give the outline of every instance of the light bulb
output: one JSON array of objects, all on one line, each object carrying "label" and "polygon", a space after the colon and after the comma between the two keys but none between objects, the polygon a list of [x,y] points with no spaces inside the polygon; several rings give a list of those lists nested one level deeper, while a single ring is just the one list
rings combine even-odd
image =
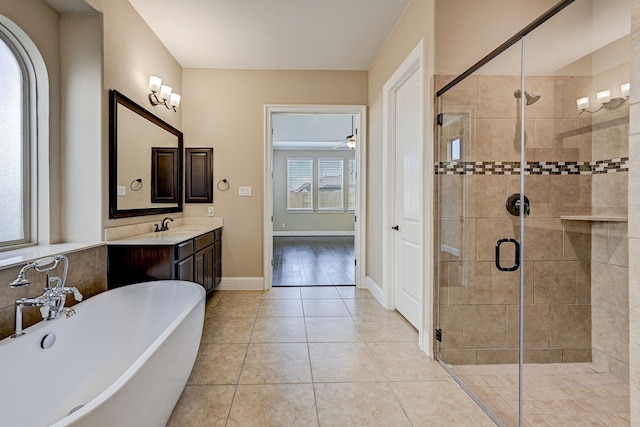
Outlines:
[{"label": "light bulb", "polygon": [[624,98],[628,98],[630,94],[630,83],[625,83],[620,86],[621,92],[621,96]]},{"label": "light bulb", "polygon": [[149,90],[154,93],[156,93],[160,91],[162,81],[159,77],[151,75],[149,78]]},{"label": "light bulb", "polygon": [[172,91],[172,89],[171,87],[166,85],[162,85],[160,89],[160,95],[162,99],[167,100],[169,99]]},{"label": "light bulb", "polygon": [[589,97],[584,97],[576,100],[577,106],[579,110],[585,110],[589,108]]},{"label": "light bulb", "polygon": [[611,94],[610,90],[604,90],[596,93],[598,103],[603,104],[610,102],[611,98]]}]

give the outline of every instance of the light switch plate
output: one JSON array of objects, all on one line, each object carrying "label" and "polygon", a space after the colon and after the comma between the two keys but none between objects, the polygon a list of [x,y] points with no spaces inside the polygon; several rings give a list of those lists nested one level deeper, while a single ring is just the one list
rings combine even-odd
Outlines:
[{"label": "light switch plate", "polygon": [[120,196],[125,196],[126,194],[126,187],[124,186],[117,186],[117,195]]},{"label": "light switch plate", "polygon": [[251,196],[252,192],[252,187],[250,186],[240,186],[239,189],[239,195],[242,196]]},{"label": "light switch plate", "polygon": [[214,208],[215,207],[211,206],[207,208],[207,215],[211,217],[215,216],[214,215]]}]

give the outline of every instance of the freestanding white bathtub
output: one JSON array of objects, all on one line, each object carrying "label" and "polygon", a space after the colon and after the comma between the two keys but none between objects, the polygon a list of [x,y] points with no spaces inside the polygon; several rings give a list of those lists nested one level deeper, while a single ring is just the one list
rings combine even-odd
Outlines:
[{"label": "freestanding white bathtub", "polygon": [[[179,281],[155,281],[126,286],[105,292],[74,306],[76,316],[40,322],[25,330],[25,336],[0,340],[0,427],[74,426],[93,427],[164,426],[183,390],[194,364],[203,328],[205,297],[205,289],[195,283]],[[52,348],[42,349],[41,342],[47,334],[55,334],[56,339]]]}]

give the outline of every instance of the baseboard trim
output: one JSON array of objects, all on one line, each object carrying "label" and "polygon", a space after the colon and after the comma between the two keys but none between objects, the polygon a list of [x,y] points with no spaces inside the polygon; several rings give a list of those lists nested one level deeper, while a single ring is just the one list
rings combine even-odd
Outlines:
[{"label": "baseboard trim", "polygon": [[305,237],[322,236],[355,236],[355,231],[274,231],[273,234],[274,237],[299,236]]},{"label": "baseboard trim", "polygon": [[367,288],[382,306],[384,307],[383,300],[383,290],[381,286],[377,284],[377,283],[367,275],[366,280],[366,284]]},{"label": "baseboard trim", "polygon": [[217,290],[264,290],[264,279],[261,277],[223,277],[220,284],[216,289]]}]

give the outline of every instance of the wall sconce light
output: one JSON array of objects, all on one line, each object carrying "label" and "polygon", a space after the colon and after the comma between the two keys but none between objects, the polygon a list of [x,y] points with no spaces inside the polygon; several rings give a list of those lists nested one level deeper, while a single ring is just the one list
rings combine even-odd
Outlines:
[{"label": "wall sconce light", "polygon": [[150,89],[149,100],[153,106],[160,105],[164,105],[167,109],[171,109],[176,112],[181,100],[181,96],[176,93],[172,93],[172,88],[166,85],[162,85],[162,80],[156,76],[149,76],[149,91]]},{"label": "wall sconce light", "polygon": [[581,115],[584,112],[595,113],[604,108],[608,110],[615,110],[621,106],[629,99],[630,87],[630,83],[625,83],[620,86],[621,97],[611,98],[611,90],[604,90],[596,93],[597,102],[601,105],[597,110],[589,110],[589,97],[580,98],[576,100],[577,106]]}]

